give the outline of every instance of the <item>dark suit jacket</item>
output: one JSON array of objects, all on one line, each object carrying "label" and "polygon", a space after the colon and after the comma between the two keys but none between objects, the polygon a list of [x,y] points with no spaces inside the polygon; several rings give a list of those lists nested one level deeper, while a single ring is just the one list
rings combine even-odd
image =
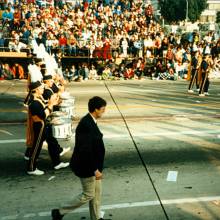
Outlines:
[{"label": "dark suit jacket", "polygon": [[104,158],[105,154],[105,149],[103,139],[103,135],[100,131],[98,127],[90,114],[88,114],[82,118],[78,125],[76,129],[75,136],[75,146],[73,154],[70,162],[70,166],[75,175],[81,178],[85,178],[95,176],[94,172],[98,169],[101,173],[103,169]]}]

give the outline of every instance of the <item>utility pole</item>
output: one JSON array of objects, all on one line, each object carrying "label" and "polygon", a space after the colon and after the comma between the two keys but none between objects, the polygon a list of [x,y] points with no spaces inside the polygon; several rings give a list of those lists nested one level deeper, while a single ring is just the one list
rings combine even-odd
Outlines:
[{"label": "utility pole", "polygon": [[188,8],[189,10],[188,6],[189,8],[188,4],[188,0],[186,0],[186,24],[188,21]]}]

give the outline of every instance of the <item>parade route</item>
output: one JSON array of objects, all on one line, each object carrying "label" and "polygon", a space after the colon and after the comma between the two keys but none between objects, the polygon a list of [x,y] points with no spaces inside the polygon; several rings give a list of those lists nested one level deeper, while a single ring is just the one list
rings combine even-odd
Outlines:
[{"label": "parade route", "polygon": [[[103,192],[102,209],[105,213],[105,219],[120,220],[220,220],[220,207],[215,201],[220,201],[220,81],[216,80],[210,84],[210,96],[200,98],[197,93],[187,94],[188,81],[152,81],[147,79],[142,81],[92,81],[68,84],[67,89],[76,99],[76,118],[74,122],[74,128],[81,117],[87,113],[87,102],[90,97],[98,95],[106,99],[108,103],[106,116],[98,122],[100,129],[104,135],[104,139],[106,147],[106,157],[103,184]],[[24,219],[43,220],[50,219],[50,210],[68,202],[72,197],[80,192],[80,184],[78,179],[74,176],[69,168],[57,171],[53,170],[47,150],[45,145],[39,159],[39,168],[45,171],[45,175],[37,177],[29,176],[25,173],[25,162],[22,157],[25,150],[26,109],[22,106],[22,102],[26,94],[26,81],[15,81],[0,81],[0,168],[0,196],[1,200],[0,213],[0,220],[16,219],[20,220]],[[65,217],[64,220],[79,219],[89,219],[87,205]],[[69,147],[74,148],[74,134],[70,140],[59,140],[62,147]],[[72,151],[61,157],[65,161],[69,161]]]}]

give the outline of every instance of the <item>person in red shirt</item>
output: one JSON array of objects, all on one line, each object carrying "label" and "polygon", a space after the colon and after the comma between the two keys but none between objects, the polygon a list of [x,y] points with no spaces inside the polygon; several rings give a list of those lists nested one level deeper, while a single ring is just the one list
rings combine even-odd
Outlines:
[{"label": "person in red shirt", "polygon": [[59,39],[59,45],[61,49],[63,55],[65,52],[65,51],[67,44],[67,38],[63,35],[65,34],[61,34],[60,38]]},{"label": "person in red shirt", "polygon": [[18,29],[20,26],[21,13],[20,12],[17,8],[15,8],[14,13],[13,25],[13,29]]},{"label": "person in red shirt", "polygon": [[106,60],[108,59],[109,61],[111,58],[111,44],[109,39],[105,39],[103,49],[103,59]]}]

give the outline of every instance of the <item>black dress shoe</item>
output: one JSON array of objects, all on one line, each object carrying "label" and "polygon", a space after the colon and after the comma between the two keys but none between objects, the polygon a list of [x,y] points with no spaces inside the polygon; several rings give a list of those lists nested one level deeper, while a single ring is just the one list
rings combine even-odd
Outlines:
[{"label": "black dress shoe", "polygon": [[52,220],[62,220],[62,219],[64,215],[61,215],[59,211],[59,209],[53,209],[51,212]]},{"label": "black dress shoe", "polygon": [[98,220],[112,220],[110,219],[105,219],[101,218]]}]

